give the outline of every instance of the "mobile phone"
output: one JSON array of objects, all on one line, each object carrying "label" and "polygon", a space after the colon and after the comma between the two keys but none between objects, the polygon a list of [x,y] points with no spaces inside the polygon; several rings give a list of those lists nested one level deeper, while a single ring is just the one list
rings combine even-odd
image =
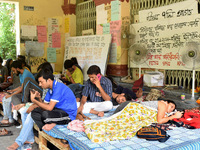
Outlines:
[{"label": "mobile phone", "polygon": [[30,88],[29,89],[34,95],[35,91],[35,90]]},{"label": "mobile phone", "polygon": [[96,75],[98,76],[97,77],[99,80],[100,82],[101,77],[102,77],[100,73]]},{"label": "mobile phone", "polygon": [[8,94],[13,94],[5,90],[2,91],[5,92]]}]

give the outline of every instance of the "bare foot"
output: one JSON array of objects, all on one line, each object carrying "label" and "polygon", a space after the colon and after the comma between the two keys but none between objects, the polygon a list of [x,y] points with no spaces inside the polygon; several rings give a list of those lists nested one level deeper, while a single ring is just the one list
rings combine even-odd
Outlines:
[{"label": "bare foot", "polygon": [[2,120],[1,123],[4,124],[8,124],[10,122],[7,120]]},{"label": "bare foot", "polygon": [[46,124],[41,128],[47,131],[49,131],[55,126],[57,125],[54,123],[50,123],[52,124]]},{"label": "bare foot", "polygon": [[16,142],[15,143],[8,147],[7,146],[7,150],[16,150],[19,146]]},{"label": "bare foot", "polygon": [[103,117],[104,116],[104,112],[99,112],[98,115],[99,117]]},{"label": "bare foot", "polygon": [[24,144],[33,144],[33,142],[25,141]]}]

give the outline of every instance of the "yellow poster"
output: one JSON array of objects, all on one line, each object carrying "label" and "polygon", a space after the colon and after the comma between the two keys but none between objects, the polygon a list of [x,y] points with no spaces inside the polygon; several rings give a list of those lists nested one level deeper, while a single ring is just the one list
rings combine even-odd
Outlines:
[{"label": "yellow poster", "polygon": [[68,33],[69,31],[69,24],[70,20],[67,16],[67,18],[65,18],[65,33]]}]

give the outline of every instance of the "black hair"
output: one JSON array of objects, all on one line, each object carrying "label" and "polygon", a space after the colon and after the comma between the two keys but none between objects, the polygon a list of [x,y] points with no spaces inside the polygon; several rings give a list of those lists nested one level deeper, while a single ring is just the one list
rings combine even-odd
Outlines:
[{"label": "black hair", "polygon": [[54,80],[54,76],[52,72],[48,69],[44,69],[40,70],[37,76],[38,78],[42,77],[46,80],[50,79],[53,80]]},{"label": "black hair", "polygon": [[11,75],[11,64],[9,63],[13,60],[10,58],[8,60],[7,58],[6,65],[6,66],[8,70],[8,74]]},{"label": "black hair", "polygon": [[74,65],[72,61],[72,60],[67,59],[66,61],[65,59],[64,66],[65,69],[72,68],[73,64]]},{"label": "black hair", "polygon": [[3,60],[0,56],[0,63],[4,62],[3,61]]},{"label": "black hair", "polygon": [[130,94],[123,93],[126,94],[124,96],[126,99],[126,101],[132,101],[132,98]]},{"label": "black hair", "polygon": [[37,69],[37,71],[44,69],[48,69],[49,70],[53,73],[53,69],[50,63],[49,62],[45,62],[41,64],[40,65]]},{"label": "black hair", "polygon": [[112,83],[113,91],[117,88],[117,84],[112,77],[108,75],[109,76],[106,76],[111,82]]},{"label": "black hair", "polygon": [[22,69],[22,62],[18,60],[14,61],[13,62],[11,65],[11,69],[12,67],[16,69],[17,68]]},{"label": "black hair", "polygon": [[78,65],[78,62],[76,57],[72,57],[71,60],[72,61],[74,65]]},{"label": "black hair", "polygon": [[[170,103],[171,103],[175,105],[175,109],[176,107],[176,103],[174,101],[170,100],[162,100],[165,101],[169,104]],[[174,110],[173,109],[173,111],[174,111]]]},{"label": "black hair", "polygon": [[101,75],[101,71],[100,68],[96,65],[92,65],[92,67],[91,65],[87,71],[87,74],[90,75],[95,74],[96,75],[100,73]]}]

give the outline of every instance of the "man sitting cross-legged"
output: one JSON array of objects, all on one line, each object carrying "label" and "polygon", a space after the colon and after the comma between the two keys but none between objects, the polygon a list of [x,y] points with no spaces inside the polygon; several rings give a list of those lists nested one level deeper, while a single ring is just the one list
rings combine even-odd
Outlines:
[{"label": "man sitting cross-legged", "polygon": [[39,96],[39,94],[36,90],[35,93],[31,92],[31,101],[35,104],[39,106],[39,107],[34,109],[31,113],[32,118],[39,128],[41,130],[43,129],[48,131],[52,129],[56,124],[66,124],[75,119],[76,117],[77,112],[77,108],[76,99],[72,91],[65,84],[55,81],[54,78],[53,73],[48,70],[42,70],[38,73],[38,77],[39,85],[43,88],[47,88],[49,89],[45,97],[44,102],[39,101],[34,98]]},{"label": "man sitting cross-legged", "polygon": [[89,78],[86,83],[84,88],[82,94],[81,102],[77,102],[78,108],[78,114],[85,113],[90,113],[95,114],[103,118],[105,110],[106,111],[110,111],[108,110],[112,109],[113,105],[111,101],[112,93],[112,85],[111,81],[107,78],[101,75],[101,72],[99,67],[95,65],[91,66],[90,66],[87,72]]}]

